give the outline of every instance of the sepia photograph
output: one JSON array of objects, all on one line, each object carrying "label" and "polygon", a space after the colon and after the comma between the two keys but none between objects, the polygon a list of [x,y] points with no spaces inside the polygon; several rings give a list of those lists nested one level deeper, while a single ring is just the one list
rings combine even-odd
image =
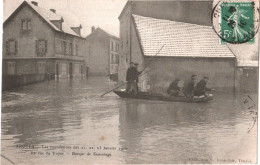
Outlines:
[{"label": "sepia photograph", "polygon": [[1,129],[1,165],[50,165],[121,164],[257,164],[258,124],[259,48],[259,0],[31,0],[3,0],[2,36]]}]

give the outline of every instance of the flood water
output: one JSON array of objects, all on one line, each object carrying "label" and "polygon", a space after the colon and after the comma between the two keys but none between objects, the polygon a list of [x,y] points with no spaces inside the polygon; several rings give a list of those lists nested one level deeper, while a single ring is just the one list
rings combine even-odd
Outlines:
[{"label": "flood water", "polygon": [[104,163],[229,163],[243,161],[250,163],[256,163],[257,124],[251,129],[254,122],[253,115],[250,111],[256,111],[257,105],[250,109],[250,104],[257,104],[257,94],[250,94],[251,103],[246,102],[248,95],[236,95],[225,93],[214,93],[214,100],[208,103],[181,103],[127,99],[122,99],[112,93],[101,98],[100,95],[117,84],[107,82],[107,78],[95,77],[96,78],[70,80],[48,81],[23,87],[14,90],[2,92],[2,155],[6,164],[11,161],[17,164],[71,164]]}]

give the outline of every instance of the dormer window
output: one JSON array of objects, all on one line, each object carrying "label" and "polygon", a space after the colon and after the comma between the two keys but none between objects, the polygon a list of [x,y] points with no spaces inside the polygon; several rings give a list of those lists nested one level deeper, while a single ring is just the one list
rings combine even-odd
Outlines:
[{"label": "dormer window", "polygon": [[22,22],[22,32],[27,32],[32,30],[31,24],[31,20],[29,19],[23,19]]}]

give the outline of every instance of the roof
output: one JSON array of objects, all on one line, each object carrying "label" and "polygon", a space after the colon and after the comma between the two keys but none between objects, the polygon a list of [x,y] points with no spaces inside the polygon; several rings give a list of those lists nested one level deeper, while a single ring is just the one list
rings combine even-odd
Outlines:
[{"label": "roof", "polygon": [[161,48],[164,45],[163,49],[159,52],[157,56],[178,57],[215,57],[230,58],[234,58],[235,56],[226,45],[220,44],[220,39],[213,29],[212,27],[173,21],[152,18],[135,15],[133,17],[139,40],[145,56],[155,56],[156,54]]},{"label": "roof", "polygon": [[[125,11],[128,7],[130,5],[134,4],[135,6],[138,2],[142,2],[144,0],[127,0],[126,4],[125,5],[118,18],[118,19],[122,19],[121,18],[125,12]],[[166,0],[169,1],[174,1],[172,2],[176,1],[174,2],[178,1],[176,2],[181,1],[193,1],[191,2],[198,1],[208,1],[209,2],[214,0]],[[145,0],[148,1],[152,1],[150,2],[157,1],[166,1],[164,0]]]},{"label": "roof", "polygon": [[119,37],[118,37],[107,32],[99,27],[97,27],[94,32],[90,33],[86,38],[90,37],[91,35],[98,32],[102,32],[103,33],[109,37],[119,40]]},{"label": "roof", "polygon": [[[33,11],[34,11],[42,18],[56,31],[62,32],[68,34],[79,37],[81,37],[81,36],[74,32],[71,28],[71,27],[75,27],[75,25],[71,25],[69,21],[68,22],[69,18],[65,17],[65,19],[63,16],[53,12],[47,9],[42,8],[33,4],[30,2],[24,1],[7,19],[4,23],[5,24],[25,5],[27,5],[33,9]],[[56,27],[51,21],[58,20],[60,20],[63,19],[62,28],[62,30]]]},{"label": "roof", "polygon": [[237,60],[237,66],[240,67],[258,67],[259,65],[258,66],[258,61],[252,60]]}]

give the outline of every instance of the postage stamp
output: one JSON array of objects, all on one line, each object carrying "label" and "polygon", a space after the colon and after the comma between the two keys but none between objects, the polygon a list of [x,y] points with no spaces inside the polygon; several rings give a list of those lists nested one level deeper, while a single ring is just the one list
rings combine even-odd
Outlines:
[{"label": "postage stamp", "polygon": [[237,2],[235,3],[222,3],[221,6],[221,42],[244,42],[246,41],[251,43],[254,42],[254,14],[253,10],[254,6],[253,3],[249,2]]},{"label": "postage stamp", "polygon": [[236,44],[245,43],[254,43],[255,41],[254,37],[258,31],[259,15],[259,8],[257,7],[253,1],[242,2],[226,1],[222,1],[217,4],[213,10],[212,16],[212,20],[213,26],[215,30],[221,39],[221,43],[223,44],[230,43]]}]

